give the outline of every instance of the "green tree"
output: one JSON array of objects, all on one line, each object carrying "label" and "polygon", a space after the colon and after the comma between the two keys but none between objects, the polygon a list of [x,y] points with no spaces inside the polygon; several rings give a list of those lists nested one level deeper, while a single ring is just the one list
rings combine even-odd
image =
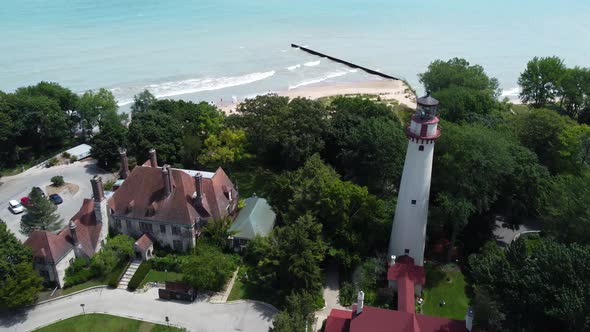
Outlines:
[{"label": "green tree", "polygon": [[283,296],[289,295],[293,291],[306,291],[312,294],[318,293],[321,288],[322,282],[321,270],[319,266],[324,258],[325,247],[321,237],[322,225],[315,220],[311,215],[305,214],[285,226],[275,228],[269,237],[264,238],[258,237],[249,243],[247,259],[257,267],[253,272],[252,279],[261,289]]},{"label": "green tree", "polygon": [[133,117],[129,128],[128,139],[132,154],[139,160],[148,156],[148,152],[152,147],[157,150],[159,161],[164,163],[173,164],[179,161],[179,152],[182,147],[182,130],[178,120],[165,113],[154,110],[136,113]]},{"label": "green tree", "polygon": [[443,89],[433,94],[434,97],[439,100],[440,104],[439,109],[441,118],[453,122],[460,122],[464,121],[471,122],[482,117],[487,117],[496,111],[502,109],[502,103],[498,102],[496,98],[490,90],[480,90],[459,86],[451,86],[451,87]]},{"label": "green tree", "polygon": [[242,160],[247,159],[249,155],[246,150],[246,134],[244,130],[239,129],[235,130],[229,129],[224,129],[218,134],[211,134],[205,141],[205,151],[198,159],[200,163],[214,169],[221,166],[227,168],[231,165]]},{"label": "green tree", "polygon": [[590,164],[590,126],[583,124],[582,125],[570,126],[560,133],[558,137],[559,143],[557,148],[558,158],[558,171],[573,174],[580,174],[587,170]]},{"label": "green tree", "polygon": [[181,270],[184,276],[184,280],[198,290],[209,291],[217,291],[221,290],[233,272],[236,268],[236,262],[231,256],[225,255],[217,248],[201,244],[197,248],[197,254],[188,256],[184,259],[181,265]]},{"label": "green tree", "polygon": [[21,233],[27,235],[36,230],[44,230],[53,231],[61,229],[63,221],[57,213],[57,206],[52,203],[47,199],[41,196],[40,192],[36,190],[32,190],[29,195],[30,201],[30,205],[21,219]]},{"label": "green tree", "polygon": [[203,234],[209,238],[212,243],[221,249],[226,249],[228,246],[228,238],[236,233],[230,230],[232,222],[232,218],[227,216],[220,219],[214,219],[207,224],[203,229]]},{"label": "green tree", "polygon": [[33,258],[30,248],[22,244],[8,229],[5,223],[0,220],[0,251],[0,308],[14,308],[33,303],[36,301],[38,292],[42,289],[42,279],[33,268]]},{"label": "green tree", "polygon": [[120,260],[128,259],[134,255],[134,246],[135,240],[127,235],[118,235],[108,240],[108,241],[102,250],[109,250],[113,251]]},{"label": "green tree", "polygon": [[285,309],[277,314],[273,319],[273,326],[268,330],[271,332],[303,332],[307,330],[311,330],[314,317],[315,309],[312,304],[314,303],[313,295],[306,292],[292,292],[286,299]]},{"label": "green tree", "polygon": [[90,275],[93,277],[101,277],[106,275],[110,273],[116,266],[120,260],[117,253],[113,250],[101,250],[91,258],[89,266]]},{"label": "green tree", "polygon": [[65,182],[63,176],[53,176],[51,179],[52,185],[56,187],[60,187],[60,186],[64,185]]},{"label": "green tree", "polygon": [[323,135],[328,127],[328,114],[325,108],[320,102],[302,98],[296,98],[290,101],[288,97],[280,97],[276,95],[266,95],[247,100],[238,106],[238,115],[232,118],[231,123],[246,131],[247,137],[254,154],[268,165],[282,169],[292,169],[302,165],[310,156],[324,149],[325,143]]},{"label": "green tree", "polygon": [[526,69],[520,75],[518,82],[521,88],[520,97],[523,103],[529,103],[538,108],[544,107],[548,104],[553,103],[559,94],[559,88],[563,77],[566,71],[565,65],[561,59],[555,56],[550,57],[535,57],[527,63]]},{"label": "green tree", "polygon": [[127,115],[119,115],[113,111],[104,113],[99,122],[99,132],[93,138],[91,144],[92,148],[91,152],[94,158],[96,158],[99,165],[104,168],[110,170],[114,170],[118,164],[120,157],[118,148],[127,146],[127,143],[128,128],[123,123],[123,118]]},{"label": "green tree", "polygon": [[585,174],[584,176],[578,177],[570,175],[563,175],[557,176],[547,183],[545,191],[541,198],[540,213],[544,231],[563,242],[570,243],[574,242],[590,244],[590,208],[590,174]]},{"label": "green tree", "polygon": [[576,120],[580,114],[590,109],[590,69],[578,67],[566,69],[560,81],[560,86],[559,105],[563,113]]},{"label": "green tree", "polygon": [[367,189],[339,179],[339,175],[330,167],[324,164],[318,155],[314,155],[307,161],[303,167],[295,171],[286,173],[276,178],[272,185],[269,198],[272,206],[276,209],[279,220],[288,223],[298,218],[302,211],[309,211],[323,226],[323,234],[328,246],[328,255],[335,257],[346,267],[352,267],[360,261],[360,257],[367,254],[377,248],[382,248],[387,245],[388,233],[392,218],[383,201],[368,193]]},{"label": "green tree", "polygon": [[[575,244],[565,245],[541,237],[534,246],[527,246],[524,239],[520,238],[505,251],[495,248],[494,244],[486,246],[483,252],[469,257],[469,276],[474,285],[488,290],[489,301],[495,302],[496,308],[495,319],[501,318],[502,314],[507,318],[503,321],[502,330],[557,330],[584,331],[590,327],[590,303],[586,300],[590,295],[590,247]],[[475,311],[475,318],[486,313]],[[482,307],[476,305],[475,310]]]},{"label": "green tree", "polygon": [[118,108],[115,98],[111,92],[103,88],[102,88],[97,91],[86,91],[80,98],[78,113],[80,117],[80,123],[83,135],[85,137],[92,133],[93,128],[99,125],[100,121],[104,114],[115,112]]},{"label": "green tree", "polygon": [[144,112],[150,109],[157,101],[156,97],[152,94],[146,89],[142,92],[134,96],[134,102],[131,106],[131,113],[134,114],[138,112]]},{"label": "green tree", "polygon": [[471,65],[467,60],[459,58],[454,58],[447,61],[437,60],[431,63],[425,73],[419,74],[419,80],[424,85],[426,90],[434,93],[454,86],[477,90],[484,90],[489,92],[494,96],[499,96],[500,92],[499,85],[497,79],[488,77],[483,68],[479,65]]},{"label": "green tree", "polygon": [[330,115],[330,125],[325,152],[326,158],[342,175],[344,179],[353,181],[360,185],[367,186],[370,192],[379,195],[388,195],[394,192],[401,176],[407,143],[404,129],[390,107],[360,97],[354,98],[340,97],[331,102],[329,109]]},{"label": "green tree", "polygon": [[547,109],[535,109],[530,112],[518,115],[512,123],[515,132],[522,145],[523,145],[537,154],[540,163],[546,166],[550,171],[554,172],[557,168],[559,154],[558,150],[560,146],[560,137],[567,128],[576,124],[566,116],[562,116],[555,112]]}]

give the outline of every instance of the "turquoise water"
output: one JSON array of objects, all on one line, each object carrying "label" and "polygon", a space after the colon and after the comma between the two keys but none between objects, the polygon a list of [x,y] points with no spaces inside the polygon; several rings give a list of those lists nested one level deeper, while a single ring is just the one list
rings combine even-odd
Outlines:
[{"label": "turquoise water", "polygon": [[0,90],[8,91],[43,80],[56,81],[78,92],[101,87],[111,88],[121,104],[129,102],[134,94],[147,87],[157,96],[210,100],[240,98],[270,91],[277,91],[319,82],[355,81],[371,78],[366,74],[290,48],[290,43],[296,43],[406,79],[414,86],[419,87],[417,76],[434,59],[458,56],[483,65],[490,75],[497,77],[506,93],[514,93],[517,77],[532,56],[557,55],[565,59],[568,65],[590,66],[590,0],[548,0],[348,0],[169,0],[3,0],[0,9]]}]

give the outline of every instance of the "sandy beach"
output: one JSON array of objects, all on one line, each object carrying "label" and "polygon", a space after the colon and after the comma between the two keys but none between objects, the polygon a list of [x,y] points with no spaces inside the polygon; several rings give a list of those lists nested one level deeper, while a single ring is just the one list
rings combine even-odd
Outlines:
[{"label": "sandy beach", "polygon": [[[407,85],[403,81],[397,80],[387,80],[375,80],[352,83],[342,83],[326,85],[326,84],[311,85],[295,89],[277,92],[281,96],[286,96],[290,98],[303,97],[312,99],[340,95],[369,94],[378,95],[385,100],[395,100],[412,108],[416,108],[415,97]],[[224,104],[217,104],[218,107],[227,114],[233,113],[241,100],[236,103]]]}]

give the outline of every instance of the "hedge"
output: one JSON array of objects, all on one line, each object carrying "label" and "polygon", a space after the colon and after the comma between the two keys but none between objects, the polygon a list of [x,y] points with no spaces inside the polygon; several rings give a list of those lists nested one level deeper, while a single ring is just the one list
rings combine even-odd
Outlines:
[{"label": "hedge", "polygon": [[119,263],[111,273],[109,278],[108,285],[110,287],[115,288],[118,286],[119,282],[126,271],[131,262],[123,260]]},{"label": "hedge", "polygon": [[181,257],[174,255],[170,255],[163,257],[154,257],[150,262],[152,268],[158,271],[164,271],[181,273],[181,268],[180,268],[182,260]]},{"label": "hedge", "polygon": [[145,277],[151,268],[151,265],[149,261],[143,261],[140,265],[131,279],[128,284],[128,289],[132,291],[134,291]]}]

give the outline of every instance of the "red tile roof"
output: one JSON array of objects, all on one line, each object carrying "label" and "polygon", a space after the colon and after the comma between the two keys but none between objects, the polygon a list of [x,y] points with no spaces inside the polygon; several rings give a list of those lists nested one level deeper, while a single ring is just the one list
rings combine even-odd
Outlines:
[{"label": "red tile roof", "polygon": [[122,185],[109,200],[109,205],[114,211],[114,215],[163,222],[192,225],[196,222],[197,217],[208,218],[220,218],[227,215],[227,206],[234,203],[229,201],[228,196],[223,190],[223,186],[232,191],[232,198],[236,196],[233,184],[222,169],[218,168],[211,178],[202,177],[202,207],[195,207],[193,195],[196,191],[195,179],[184,170],[171,168],[170,172],[172,180],[172,190],[169,196],[164,197],[164,183],[161,172],[161,167],[136,166]]},{"label": "red tile roof", "polygon": [[144,233],[135,243],[135,244],[139,250],[144,251],[146,251],[149,247],[153,245],[153,241],[152,241],[147,233]]},{"label": "red tile roof", "polygon": [[324,331],[327,332],[348,332],[350,328],[350,322],[352,318],[352,311],[348,310],[332,309],[327,319]]},{"label": "red tile roof", "polygon": [[[32,248],[34,257],[42,258],[49,262],[57,263],[69,250],[73,248],[73,240],[68,225],[57,234],[47,231],[33,231],[24,243]],[[94,200],[90,199],[84,199],[82,206],[78,212],[71,220],[76,226],[76,233],[80,248],[84,254],[90,257],[95,253],[102,226],[102,223],[97,222],[94,212]]]},{"label": "red tile roof", "polygon": [[[384,309],[368,306],[364,306],[363,311],[359,314],[354,314],[349,310],[349,314],[352,318],[346,319],[344,313],[340,313],[333,310],[327,320],[325,332],[430,332],[467,332],[464,321],[455,320],[438,317],[428,316],[412,313]],[[349,321],[349,329],[343,329],[341,320],[345,320]],[[332,317],[333,312],[337,315]]]}]

